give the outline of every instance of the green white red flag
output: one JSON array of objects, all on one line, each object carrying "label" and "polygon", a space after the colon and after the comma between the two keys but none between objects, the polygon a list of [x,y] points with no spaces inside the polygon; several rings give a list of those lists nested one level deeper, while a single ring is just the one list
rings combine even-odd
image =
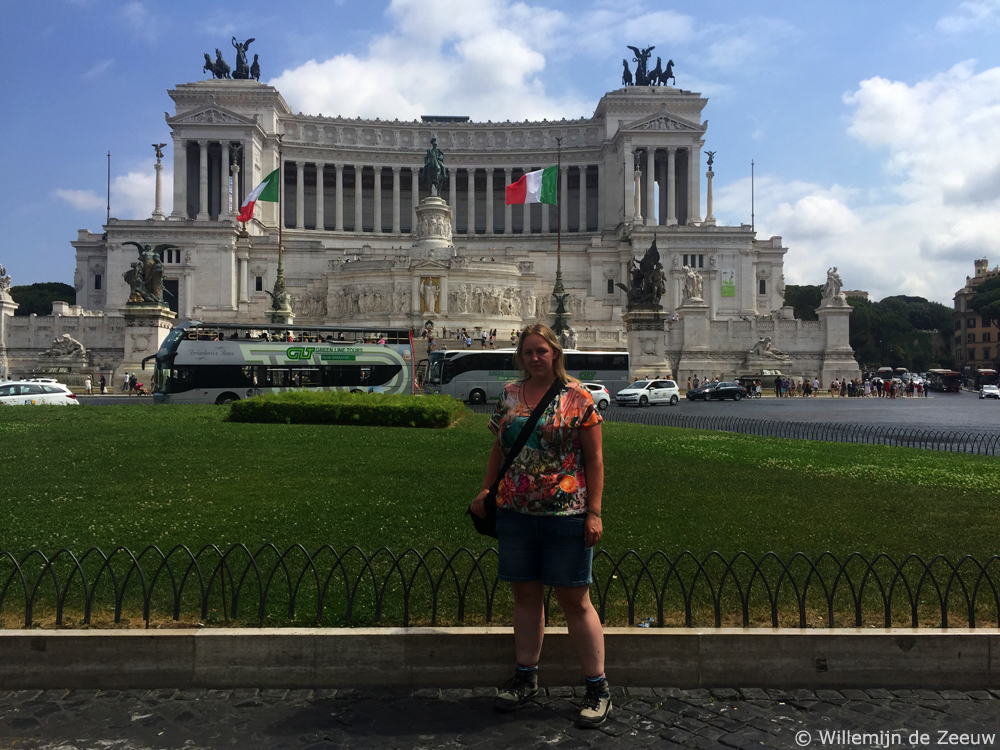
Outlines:
[{"label": "green white red flag", "polygon": [[242,205],[238,216],[238,220],[244,223],[253,218],[254,209],[257,201],[276,202],[279,200],[279,170],[276,169],[269,174],[264,179],[247,197]]},{"label": "green white red flag", "polygon": [[506,205],[532,203],[557,204],[557,190],[558,170],[556,165],[544,169],[526,173],[517,181],[506,187]]}]

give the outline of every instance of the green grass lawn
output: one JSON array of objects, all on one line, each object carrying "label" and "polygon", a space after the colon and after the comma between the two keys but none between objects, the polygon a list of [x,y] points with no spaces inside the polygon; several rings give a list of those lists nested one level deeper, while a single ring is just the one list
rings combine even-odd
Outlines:
[{"label": "green grass lawn", "polygon": [[[477,536],[462,513],[481,484],[491,439],[484,415],[468,414],[458,425],[446,430],[333,426],[235,424],[225,422],[226,409],[216,407],[86,406],[82,408],[2,408],[0,416],[0,549],[11,551],[129,547],[247,543],[250,548],[261,544],[379,548],[486,548],[493,541]],[[877,552],[988,556],[995,553],[1000,493],[1000,460],[906,449],[784,440],[637,425],[605,424],[605,549],[616,554],[627,549],[734,553],[740,550],[761,553]]]}]

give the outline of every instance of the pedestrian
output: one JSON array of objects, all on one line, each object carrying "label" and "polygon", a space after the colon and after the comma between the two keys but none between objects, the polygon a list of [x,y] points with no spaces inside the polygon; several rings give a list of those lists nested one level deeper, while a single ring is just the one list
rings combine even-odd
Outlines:
[{"label": "pedestrian", "polygon": [[105,376],[102,374],[99,381],[100,387],[100,392],[102,395],[106,394],[106,386],[107,384]]},{"label": "pedestrian", "polygon": [[92,395],[92,378],[88,375],[85,380],[84,388],[88,395]]},{"label": "pedestrian", "polygon": [[782,384],[782,380],[780,376],[776,376],[774,382],[775,397],[780,397],[781,395]]},{"label": "pedestrian", "polygon": [[687,389],[689,392],[692,388],[692,378],[689,376],[687,379]]},{"label": "pedestrian", "polygon": [[486,330],[487,329],[483,329],[481,334],[481,338],[482,348],[484,351],[487,347],[487,342],[488,334]]},{"label": "pedestrian", "polygon": [[700,383],[699,379],[697,375],[695,375],[692,382],[693,384],[693,388],[697,390],[699,387]]},{"label": "pedestrian", "polygon": [[516,440],[517,432],[555,382],[564,384],[538,422],[529,449],[521,452],[505,475],[497,493],[498,578],[513,584],[516,673],[499,691],[494,704],[498,710],[510,711],[529,701],[538,691],[538,667],[545,627],[545,587],[552,586],[567,622],[570,637],[586,678],[586,690],[577,719],[579,726],[596,727],[603,723],[611,711],[611,696],[604,670],[604,642],[602,626],[590,598],[593,547],[602,538],[603,463],[600,418],[589,392],[566,374],[564,353],[554,332],[545,324],[533,324],[523,329],[514,357],[522,379],[506,384],[489,426],[496,436],[482,490],[473,502],[472,512],[484,517],[484,500],[504,458],[504,450]]},{"label": "pedestrian", "polygon": [[123,376],[123,383],[122,392],[127,392],[129,389],[130,380],[130,376],[128,372],[125,372]]}]

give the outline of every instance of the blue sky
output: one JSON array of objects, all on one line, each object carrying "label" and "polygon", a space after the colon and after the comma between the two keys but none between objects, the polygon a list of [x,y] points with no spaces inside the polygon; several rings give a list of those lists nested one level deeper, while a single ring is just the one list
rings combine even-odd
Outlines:
[{"label": "blue sky", "polygon": [[782,235],[789,247],[785,269],[789,283],[822,283],[827,266],[839,265],[845,284],[880,296],[905,293],[949,302],[979,256],[1000,263],[1000,0],[961,2],[651,2],[459,0],[252,2],[66,0],[0,1],[0,59],[5,116],[0,122],[5,179],[0,182],[0,217],[5,228],[0,260],[17,284],[73,280],[76,229],[99,231],[105,213],[106,153],[112,151],[112,216],[142,218],[152,211],[152,142],[170,141],[162,113],[173,108],[166,89],[202,78],[203,53],[218,47],[233,58],[229,37],[256,37],[250,51],[260,54],[263,79],[276,85],[294,110],[331,115],[412,118],[428,112],[470,115],[474,119],[531,119],[590,116],[601,94],[620,85],[621,59],[631,55],[625,45],[656,45],[655,55],[674,59],[678,86],[707,95],[707,149],[716,150],[716,217],[723,223],[749,222],[749,164],[756,162],[756,220],[759,236]]}]

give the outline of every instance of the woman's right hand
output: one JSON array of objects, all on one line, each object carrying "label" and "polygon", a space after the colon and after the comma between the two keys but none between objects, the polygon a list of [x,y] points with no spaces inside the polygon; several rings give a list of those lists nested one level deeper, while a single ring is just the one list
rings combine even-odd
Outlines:
[{"label": "woman's right hand", "polygon": [[489,493],[489,489],[482,489],[471,504],[471,512],[481,518],[486,518],[486,514],[484,505],[485,499]]}]

